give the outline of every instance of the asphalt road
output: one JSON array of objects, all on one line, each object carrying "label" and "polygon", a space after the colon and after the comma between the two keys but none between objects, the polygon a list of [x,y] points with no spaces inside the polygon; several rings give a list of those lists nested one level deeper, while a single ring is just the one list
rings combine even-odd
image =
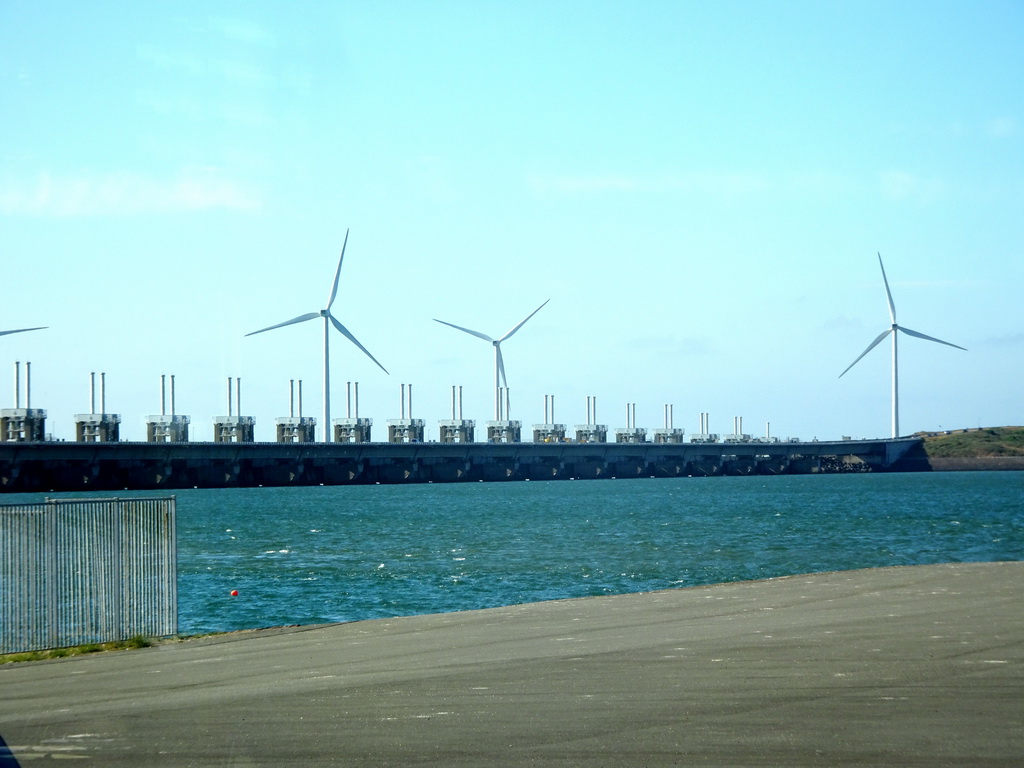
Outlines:
[{"label": "asphalt road", "polygon": [[488,766],[1008,766],[1024,766],[1024,562],[925,566],[821,574],[633,595],[567,600],[479,611],[312,627],[264,630],[169,643],[146,649],[0,667],[0,766],[34,766],[68,758],[105,766],[400,766],[413,765]]}]

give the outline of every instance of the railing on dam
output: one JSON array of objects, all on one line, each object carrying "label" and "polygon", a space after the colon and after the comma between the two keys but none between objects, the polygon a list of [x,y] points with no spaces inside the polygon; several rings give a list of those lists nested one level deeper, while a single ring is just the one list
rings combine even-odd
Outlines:
[{"label": "railing on dam", "polygon": [[158,637],[177,633],[176,551],[175,498],[148,498],[144,499],[48,500],[43,503],[0,505],[0,654],[122,640],[137,636]]}]

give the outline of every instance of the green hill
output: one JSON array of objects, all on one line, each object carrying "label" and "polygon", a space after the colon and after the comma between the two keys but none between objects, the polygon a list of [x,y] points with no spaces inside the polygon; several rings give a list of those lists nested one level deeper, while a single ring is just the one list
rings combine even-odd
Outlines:
[{"label": "green hill", "polygon": [[929,458],[979,458],[1024,457],[1024,427],[995,427],[989,428],[955,430],[940,432],[922,432],[915,435],[924,438],[924,450]]}]

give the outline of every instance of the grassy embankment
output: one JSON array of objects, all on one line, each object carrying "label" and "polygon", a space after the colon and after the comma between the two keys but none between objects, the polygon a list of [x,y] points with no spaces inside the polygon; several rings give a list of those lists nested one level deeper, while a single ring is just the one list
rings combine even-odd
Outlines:
[{"label": "grassy embankment", "polygon": [[148,638],[138,636],[122,641],[103,643],[93,643],[69,647],[0,655],[0,665],[12,663],[50,659],[116,650],[129,650],[148,647],[153,644]]},{"label": "grassy embankment", "polygon": [[996,427],[987,428],[918,433],[924,440],[924,450],[929,458],[1001,458],[1024,457],[1024,427]]}]

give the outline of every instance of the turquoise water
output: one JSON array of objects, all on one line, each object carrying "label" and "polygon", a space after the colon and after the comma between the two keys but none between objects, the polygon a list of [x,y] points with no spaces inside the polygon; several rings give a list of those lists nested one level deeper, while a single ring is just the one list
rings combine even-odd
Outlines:
[{"label": "turquoise water", "polygon": [[738,477],[181,491],[178,496],[179,628],[185,634],[279,625],[340,621],[488,607],[559,598],[631,592],[829,570],[960,561],[1024,560],[1024,472]]}]

